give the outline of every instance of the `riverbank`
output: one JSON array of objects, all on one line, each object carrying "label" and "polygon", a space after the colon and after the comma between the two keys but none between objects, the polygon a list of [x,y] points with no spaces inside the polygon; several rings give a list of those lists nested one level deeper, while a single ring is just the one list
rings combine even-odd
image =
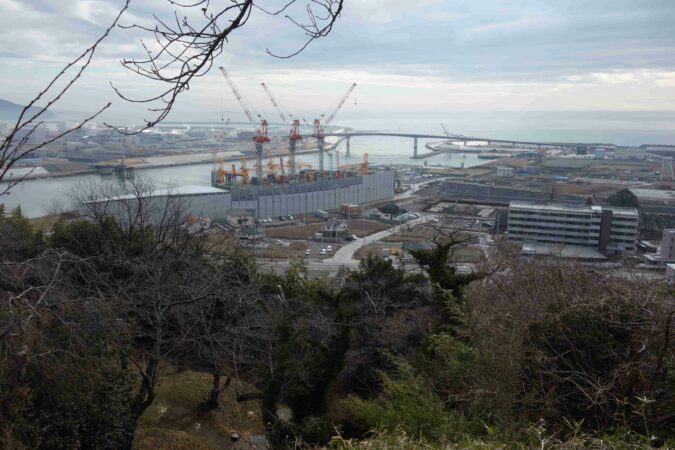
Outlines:
[{"label": "riverbank", "polygon": [[[190,165],[211,163],[215,160],[226,162],[238,162],[245,158],[249,162],[255,159],[255,154],[247,154],[237,151],[211,153],[210,152],[188,153],[173,155],[140,157],[136,158],[124,158],[124,167],[139,170],[186,166]],[[119,160],[111,160],[95,164],[90,164],[62,161],[44,164],[40,166],[20,167],[12,170],[7,177],[7,181],[44,179],[103,173],[106,168],[112,168],[120,164]],[[298,149],[295,154],[302,155],[318,153],[318,149]],[[287,152],[279,151],[271,152],[273,157],[288,156]],[[329,146],[326,151],[332,151],[337,144]]]}]

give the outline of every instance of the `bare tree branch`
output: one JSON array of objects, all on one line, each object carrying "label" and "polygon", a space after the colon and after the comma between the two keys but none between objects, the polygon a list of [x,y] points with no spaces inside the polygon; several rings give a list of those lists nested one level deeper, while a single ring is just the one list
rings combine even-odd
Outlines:
[{"label": "bare tree branch", "polygon": [[[28,144],[30,138],[43,123],[41,117],[70,91],[90,64],[98,47],[104,39],[108,37],[119,21],[124,12],[128,9],[130,0],[125,0],[123,5],[111,24],[94,43],[67,64],[63,68],[38,94],[23,107],[12,129],[0,145],[0,182],[5,181],[12,168],[22,159],[38,150],[79,129],[97,117],[104,111],[110,107],[111,103],[107,103],[94,113],[81,121],[76,125],[62,132],[51,138],[33,145]],[[9,182],[0,188],[0,197],[9,193],[11,189],[31,174],[32,170],[16,179],[9,179]],[[43,106],[35,107],[38,101],[49,98]],[[54,88],[58,82],[65,82],[64,86],[60,88]],[[68,75],[69,69],[77,68],[74,74]],[[36,108],[37,112],[31,112]]]}]

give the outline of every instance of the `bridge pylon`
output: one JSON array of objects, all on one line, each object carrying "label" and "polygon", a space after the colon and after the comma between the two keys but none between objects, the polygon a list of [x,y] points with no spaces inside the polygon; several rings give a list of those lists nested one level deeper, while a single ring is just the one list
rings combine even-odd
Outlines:
[{"label": "bridge pylon", "polygon": [[348,136],[346,139],[346,156],[350,156],[350,139]]},{"label": "bridge pylon", "polygon": [[418,139],[416,136],[414,139],[414,147],[413,149],[414,153],[414,157],[417,157],[418,155]]}]

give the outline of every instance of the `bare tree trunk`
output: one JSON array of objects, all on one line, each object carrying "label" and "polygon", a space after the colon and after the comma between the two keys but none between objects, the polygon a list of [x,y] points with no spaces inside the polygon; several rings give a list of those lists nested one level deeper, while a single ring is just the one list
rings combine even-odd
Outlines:
[{"label": "bare tree trunk", "polygon": [[223,389],[227,388],[231,382],[231,378],[226,376],[224,384],[221,385],[221,375],[213,373],[213,385],[208,398],[206,402],[206,407],[209,409],[217,409],[219,405],[219,397]]},{"label": "bare tree trunk", "polygon": [[154,357],[149,359],[144,372],[141,374],[142,378],[141,386],[134,402],[134,416],[137,421],[140,418],[146,409],[154,403],[155,395],[155,387],[158,373],[159,361]]}]

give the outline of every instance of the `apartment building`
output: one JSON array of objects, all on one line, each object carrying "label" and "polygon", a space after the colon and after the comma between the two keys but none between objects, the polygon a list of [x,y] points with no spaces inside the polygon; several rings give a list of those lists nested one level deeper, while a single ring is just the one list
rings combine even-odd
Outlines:
[{"label": "apartment building", "polygon": [[639,213],[633,208],[606,207],[589,205],[575,206],[556,204],[548,204],[513,201],[509,206],[508,229],[508,238],[512,240],[594,248],[603,254],[635,252],[636,246]]},{"label": "apartment building", "polygon": [[513,177],[515,174],[515,169],[511,167],[507,166],[501,166],[501,165],[496,167],[497,171],[497,175],[500,177]]}]

